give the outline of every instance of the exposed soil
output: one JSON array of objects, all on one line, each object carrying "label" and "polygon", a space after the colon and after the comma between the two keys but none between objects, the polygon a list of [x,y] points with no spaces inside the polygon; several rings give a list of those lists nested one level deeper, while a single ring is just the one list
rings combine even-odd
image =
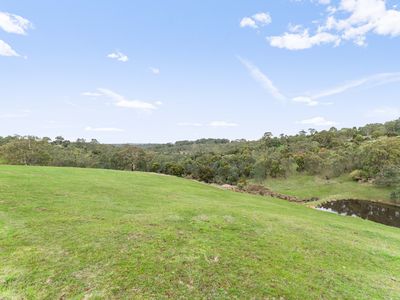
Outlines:
[{"label": "exposed soil", "polygon": [[248,185],[242,188],[226,184],[221,186],[224,190],[225,189],[237,192],[246,193],[257,195],[268,196],[288,201],[290,202],[303,203],[311,202],[320,200],[318,199],[320,198],[315,197],[307,199],[302,199],[295,196],[287,195],[277,192],[275,192],[264,186],[260,185]]}]

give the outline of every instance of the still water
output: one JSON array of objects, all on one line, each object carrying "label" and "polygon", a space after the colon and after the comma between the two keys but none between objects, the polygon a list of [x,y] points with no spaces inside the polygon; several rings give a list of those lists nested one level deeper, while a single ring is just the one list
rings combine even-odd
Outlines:
[{"label": "still water", "polygon": [[343,215],[359,217],[365,219],[383,224],[400,228],[400,206],[393,205],[376,202],[360,200],[338,200],[324,203],[316,208],[320,210],[332,212]]}]

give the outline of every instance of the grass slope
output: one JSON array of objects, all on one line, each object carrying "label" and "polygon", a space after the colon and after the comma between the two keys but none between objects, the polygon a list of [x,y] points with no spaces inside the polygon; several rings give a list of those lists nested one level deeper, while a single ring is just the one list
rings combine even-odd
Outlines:
[{"label": "grass slope", "polygon": [[0,299],[54,299],[58,298],[79,299],[117,299],[180,298],[255,299],[279,297],[286,299],[400,299],[400,230],[360,219],[338,216],[279,200],[230,192],[183,179],[151,174],[79,169],[0,166]]},{"label": "grass slope", "polygon": [[289,177],[286,179],[268,179],[264,185],[273,190],[284,194],[296,196],[306,199],[313,197],[318,197],[322,200],[353,199],[371,200],[376,201],[391,202],[390,198],[391,188],[379,187],[369,183],[359,183],[352,181],[349,176],[344,176],[328,180],[323,179],[316,176],[298,175]]}]

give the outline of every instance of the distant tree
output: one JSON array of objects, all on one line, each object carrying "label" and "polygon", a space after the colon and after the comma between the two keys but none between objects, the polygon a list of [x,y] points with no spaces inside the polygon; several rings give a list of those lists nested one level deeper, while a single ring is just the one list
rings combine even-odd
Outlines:
[{"label": "distant tree", "polygon": [[146,166],[145,151],[139,148],[132,146],[125,146],[114,154],[112,158],[112,164],[114,168],[122,170],[132,170],[130,171],[142,170],[142,171],[146,170]]},{"label": "distant tree", "polygon": [[33,165],[48,165],[51,158],[49,153],[50,151],[50,147],[47,141],[38,140],[36,137],[22,137],[14,139],[0,148],[1,156],[10,164]]},{"label": "distant tree", "polygon": [[306,136],[307,132],[305,130],[301,130],[300,132],[299,130],[299,135],[302,136]]}]

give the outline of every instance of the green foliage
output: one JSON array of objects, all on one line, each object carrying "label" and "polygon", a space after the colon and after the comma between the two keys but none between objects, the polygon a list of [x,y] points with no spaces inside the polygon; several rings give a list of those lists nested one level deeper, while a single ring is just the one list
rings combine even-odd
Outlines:
[{"label": "green foliage", "polygon": [[163,173],[170,175],[172,175],[180,177],[184,174],[184,168],[180,165],[175,163],[169,162],[171,163],[167,163],[164,168]]},{"label": "green foliage", "polygon": [[380,186],[386,186],[391,187],[396,186],[400,184],[400,167],[395,165],[385,165],[382,169],[380,173],[378,175],[375,181],[376,184]]},{"label": "green foliage", "polygon": [[37,138],[28,136],[30,137],[24,138],[16,138],[7,143],[1,147],[1,154],[4,160],[11,164],[34,165],[48,165],[51,159],[49,151],[50,147],[48,143]]},{"label": "green foliage", "polygon": [[320,131],[310,128],[307,133],[304,129],[296,135],[289,136],[282,134],[278,137],[269,132],[265,133],[261,139],[256,141],[217,139],[202,139],[194,141],[181,141],[174,143],[151,145],[109,145],[101,144],[96,140],[77,139],[74,143],[59,136],[52,140],[48,138],[26,137],[17,136],[0,138],[0,162],[12,164],[66,166],[88,168],[98,168],[137,171],[148,171],[190,178],[212,183],[237,185],[240,179],[263,181],[268,178],[285,178],[289,176],[302,174],[315,175],[329,180],[359,170],[351,175],[356,180],[370,180],[377,179],[377,184],[385,184],[381,179],[385,178],[383,167],[388,166],[400,166],[400,119],[383,124],[370,124],[360,128],[331,129]]},{"label": "green foliage", "polygon": [[390,197],[392,201],[396,203],[400,203],[400,187],[398,188],[391,193]]},{"label": "green foliage", "polygon": [[360,164],[363,170],[366,172],[368,177],[374,178],[381,172],[383,167],[394,165],[400,165],[400,138],[396,137],[384,137],[376,140],[367,142],[361,145],[359,149]]}]

